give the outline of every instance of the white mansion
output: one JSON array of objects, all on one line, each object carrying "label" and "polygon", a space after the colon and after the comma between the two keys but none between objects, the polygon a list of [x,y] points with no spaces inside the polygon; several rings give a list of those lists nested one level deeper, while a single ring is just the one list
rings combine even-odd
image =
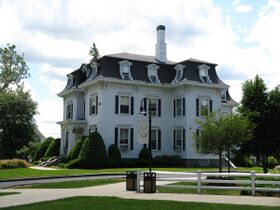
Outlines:
[{"label": "white mansion", "polygon": [[217,157],[212,155],[203,155],[196,152],[196,146],[192,138],[195,133],[199,134],[199,127],[196,123],[196,119],[205,117],[209,112],[217,110],[223,113],[230,113],[236,104],[231,98],[228,91],[229,86],[222,82],[216,74],[216,64],[194,59],[190,59],[179,62],[173,62],[166,59],[165,26],[159,24],[157,31],[156,56],[150,56],[125,53],[121,53],[106,55],[100,58],[95,62],[84,64],[78,69],[67,75],[68,82],[64,90],[57,95],[63,98],[64,105],[63,121],[58,122],[61,126],[61,147],[60,154],[65,155],[74,146],[77,138],[82,135],[86,135],[97,130],[101,135],[107,148],[112,144],[116,144],[120,149],[123,158],[136,158],[143,146],[139,124],[144,121],[148,123],[148,117],[139,114],[141,101],[148,114],[152,116],[152,122],[151,145],[153,157],[163,155],[177,155],[186,160],[187,165],[212,165],[217,161]]}]

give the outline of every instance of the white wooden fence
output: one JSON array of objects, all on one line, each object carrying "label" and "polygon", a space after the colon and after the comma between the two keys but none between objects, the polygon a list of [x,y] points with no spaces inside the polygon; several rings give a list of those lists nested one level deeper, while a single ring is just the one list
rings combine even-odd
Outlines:
[{"label": "white wooden fence", "polygon": [[[157,172],[157,176],[156,180],[159,181],[182,182],[193,183],[197,183],[194,185],[163,185],[160,187],[179,188],[185,188],[196,189],[197,193],[201,193],[201,189],[226,190],[244,190],[251,191],[251,193],[254,197],[256,195],[256,191],[261,191],[280,192],[280,174],[267,174],[251,172],[249,173],[234,173],[236,172],[228,173],[219,173],[203,172],[199,171],[195,173],[180,173],[176,172],[167,174],[165,173]],[[140,192],[141,182],[141,177],[142,172],[137,172],[137,191]],[[236,184],[242,186],[222,186],[218,184]],[[213,183],[216,185],[205,185],[203,184]],[[264,180],[268,178],[272,178],[275,180]],[[219,177],[223,177],[223,179],[219,179]],[[229,179],[233,177],[235,179]],[[263,178],[260,180],[261,176]]]}]

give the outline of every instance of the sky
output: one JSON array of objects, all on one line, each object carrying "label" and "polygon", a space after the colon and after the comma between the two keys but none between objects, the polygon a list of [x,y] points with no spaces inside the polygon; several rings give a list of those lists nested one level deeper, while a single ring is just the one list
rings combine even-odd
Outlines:
[{"label": "sky", "polygon": [[15,44],[18,53],[24,53],[24,58],[27,63],[31,77],[24,81],[26,90],[30,90],[33,99],[38,102],[38,114],[35,118],[40,131],[46,136],[60,137],[60,127],[55,123],[62,120],[63,102],[57,95],[66,85],[67,80],[66,75],[80,67],[82,63],[88,63],[90,59],[89,52],[91,46],[95,41],[101,55],[124,52],[148,55],[155,55],[156,26],[161,24],[166,26],[167,59],[177,62],[191,58],[203,60],[218,64],[217,71],[221,80],[230,85],[229,91],[234,100],[239,102],[242,96],[242,83],[249,79],[253,79],[257,74],[263,78],[269,90],[280,84],[280,26],[280,0],[174,0],[170,1],[164,0],[101,0],[0,0],[0,47],[5,47],[7,43]]}]

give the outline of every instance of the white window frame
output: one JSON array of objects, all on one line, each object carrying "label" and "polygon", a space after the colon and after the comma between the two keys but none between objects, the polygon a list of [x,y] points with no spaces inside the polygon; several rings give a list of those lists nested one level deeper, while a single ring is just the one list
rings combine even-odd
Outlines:
[{"label": "white window frame", "polygon": [[133,80],[131,73],[131,67],[132,63],[126,60],[122,61],[119,62],[119,67],[120,75],[123,80]]},{"label": "white window frame", "polygon": [[[118,133],[118,144],[121,151],[129,151],[130,145],[130,127],[118,127],[119,132]],[[121,132],[122,130],[126,130],[128,131],[127,134],[127,143],[120,142],[122,141],[121,134],[122,136]],[[125,139],[124,137],[123,139]]]},{"label": "white window frame", "polygon": [[[151,150],[154,151],[158,151],[158,146],[159,140],[158,133],[159,133],[158,130],[160,129],[156,128],[152,128],[151,131]],[[155,148],[153,148],[152,143],[154,140],[155,142]],[[153,139],[153,132],[155,132],[155,139]]]},{"label": "white window frame", "polygon": [[[179,152],[183,151],[183,142],[184,138],[183,134],[184,136],[183,128],[175,128],[175,149],[178,153]],[[180,135],[178,134],[180,131]],[[179,143],[180,141],[180,145]]]},{"label": "white window frame", "polygon": [[173,79],[172,84],[174,84],[178,83],[181,79],[183,75],[184,71],[183,73],[183,68],[184,70],[185,66],[181,64],[177,64],[174,68],[176,70],[176,74],[174,80]]},{"label": "white window frame", "polygon": [[226,94],[227,90],[221,90],[221,101],[224,102],[226,101]]},{"label": "white window frame", "polygon": [[[96,99],[97,94],[93,94],[95,95],[91,95],[90,98],[89,102],[90,110],[89,108],[90,113],[89,114],[90,116],[98,114],[97,113],[97,107],[98,105]],[[94,114],[92,111],[92,107],[95,106]],[[94,104],[93,102],[94,99]]]},{"label": "white window frame", "polygon": [[[210,111],[210,100],[207,98],[199,98],[199,113],[201,117],[207,117],[209,115]],[[206,109],[207,107],[207,114],[202,114],[204,113],[203,109]],[[207,105],[208,106],[204,106],[203,104],[203,101],[206,101]]]},{"label": "white window frame", "polygon": [[70,88],[73,84],[75,76],[73,74],[69,74],[67,75],[68,79],[68,83],[66,87],[66,88]]},{"label": "white window frame", "polygon": [[212,82],[209,77],[208,72],[208,71],[210,68],[210,67],[204,64],[198,66],[199,72],[199,76],[202,82],[205,83],[212,83]]},{"label": "white window frame", "polygon": [[[160,67],[155,64],[150,64],[145,67],[147,67],[148,75],[150,82],[153,83],[160,84],[160,81],[158,75],[158,68]],[[155,79],[152,79],[153,78]]]},{"label": "white window frame", "polygon": [[[184,106],[183,102],[183,98],[178,98],[174,99],[175,101],[175,114],[176,118],[178,116],[183,116],[183,106]],[[182,102],[181,103],[181,113],[178,112],[178,101]]]},{"label": "white window frame", "polygon": [[[74,110],[74,106],[72,101],[71,101],[67,103],[66,108],[66,120],[73,120],[73,117],[74,113],[73,115]],[[68,117],[68,113],[70,113],[70,117]],[[72,110],[71,108],[68,109],[69,106],[70,108],[72,106]]]},{"label": "white window frame", "polygon": [[[131,104],[131,97],[127,95],[119,95],[119,107],[118,108],[119,112],[118,113],[122,115],[129,115],[130,114]],[[121,100],[122,102],[121,98],[123,97],[127,97],[128,99],[128,112],[126,113],[121,112],[121,107],[122,105]]]},{"label": "white window frame", "polygon": [[[146,108],[148,116],[155,117],[159,116],[158,115],[158,110],[159,112],[158,107],[158,98],[146,97],[148,98],[147,101]],[[156,111],[150,111],[150,101],[153,101],[151,100],[155,100],[155,107]]]}]

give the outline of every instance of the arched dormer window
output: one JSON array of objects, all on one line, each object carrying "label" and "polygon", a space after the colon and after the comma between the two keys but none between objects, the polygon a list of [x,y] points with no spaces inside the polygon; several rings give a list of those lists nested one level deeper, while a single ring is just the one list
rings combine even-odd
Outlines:
[{"label": "arched dormer window", "polygon": [[178,83],[181,79],[183,75],[183,70],[185,67],[185,66],[181,64],[177,64],[174,69],[176,70],[176,74],[174,80],[173,79],[172,84]]},{"label": "arched dormer window", "polygon": [[120,75],[123,80],[133,80],[132,75],[131,77],[130,67],[132,64],[132,63],[126,60],[122,61],[119,62],[120,70]]},{"label": "arched dormer window", "polygon": [[67,76],[68,78],[68,82],[66,88],[68,88],[72,87],[74,81],[74,77],[76,77],[72,74],[68,74]]},{"label": "arched dormer window", "polygon": [[155,64],[151,64],[147,65],[148,76],[149,78],[151,83],[160,83],[160,82],[157,71],[159,67],[160,66],[158,66]]},{"label": "arched dormer window", "polygon": [[96,77],[98,69],[98,66],[99,64],[95,62],[93,62],[90,64],[91,70],[91,74],[89,78],[90,79],[94,79]]},{"label": "arched dormer window", "polygon": [[212,82],[209,77],[208,72],[208,71],[210,68],[210,67],[204,64],[198,66],[199,72],[199,76],[202,82],[205,83],[212,83]]}]

